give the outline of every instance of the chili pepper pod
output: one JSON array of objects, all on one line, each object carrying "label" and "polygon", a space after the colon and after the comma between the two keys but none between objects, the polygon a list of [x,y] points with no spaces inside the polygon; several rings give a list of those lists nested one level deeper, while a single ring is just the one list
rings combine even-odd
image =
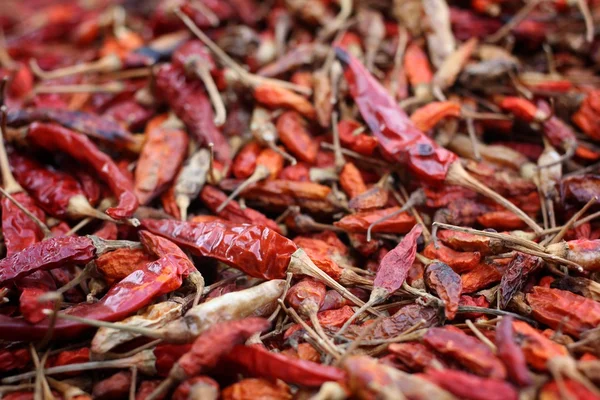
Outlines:
[{"label": "chili pepper pod", "polygon": [[247,346],[238,345],[233,348],[226,358],[227,362],[243,370],[252,375],[256,375],[268,378],[273,380],[280,379],[285,382],[302,386],[313,387],[319,387],[324,383],[330,381],[340,381],[345,379],[345,372],[336,367],[323,365],[307,361],[291,358],[283,355],[271,352],[259,345]]},{"label": "chili pepper pod", "polygon": [[378,138],[380,147],[384,156],[390,160],[407,163],[412,172],[420,178],[433,183],[445,183],[463,186],[489,197],[517,215],[535,231],[540,231],[540,227],[527,215],[507,200],[472,177],[462,168],[455,154],[439,146],[413,126],[403,110],[399,108],[395,102],[384,89],[357,60],[341,49],[336,48],[336,55],[343,65],[345,75],[349,85],[351,95],[358,106],[361,113],[374,135]]},{"label": "chili pepper pod", "polygon": [[431,398],[449,400],[456,399],[451,393],[430,382],[426,379],[417,375],[411,375],[397,369],[378,362],[376,359],[365,356],[350,356],[345,361],[343,365],[349,376],[348,382],[353,395],[358,398],[365,399],[377,398],[377,396],[384,396],[387,398]]},{"label": "chili pepper pod", "polygon": [[515,400],[519,398],[517,390],[509,384],[501,380],[496,379],[484,378],[462,371],[450,369],[444,370],[428,369],[423,377],[428,380],[451,393],[459,398],[474,400],[486,400],[497,399],[495,400],[508,399]]},{"label": "chili pepper pod", "polygon": [[338,333],[340,336],[354,320],[357,317],[369,307],[376,305],[385,300],[400,288],[403,284],[416,256],[417,241],[423,231],[421,225],[415,225],[399,244],[392,250],[385,255],[380,264],[373,282],[373,289],[367,302],[356,312],[354,316],[347,321]]},{"label": "chili pepper pod", "polygon": [[149,122],[146,132],[147,139],[141,152],[135,172],[134,189],[136,195],[141,204],[147,204],[163,190],[175,177],[187,154],[188,148],[188,137],[183,131],[171,126],[166,116],[158,116]]},{"label": "chili pepper pod", "polygon": [[499,358],[502,360],[506,367],[508,374],[515,383],[522,387],[528,386],[532,384],[532,379],[531,374],[527,368],[525,357],[522,350],[517,344],[515,340],[515,336],[513,330],[513,316],[504,316],[497,326],[495,341],[498,349],[497,353]]},{"label": "chili pepper pod", "polygon": [[49,151],[61,151],[74,158],[79,162],[92,168],[96,173],[111,189],[118,199],[118,205],[110,208],[105,212],[113,218],[118,219],[130,218],[138,205],[137,199],[132,190],[132,184],[120,171],[109,156],[103,153],[87,138],[61,126],[36,122],[31,124],[27,133],[27,138],[30,143]]},{"label": "chili pepper pod", "polygon": [[160,67],[156,74],[155,81],[156,88],[172,109],[175,114],[182,120],[191,135],[200,145],[204,146],[213,143],[216,159],[224,163],[229,163],[231,150],[227,141],[214,122],[214,116],[211,104],[202,87],[202,83],[197,81],[189,81],[186,77],[184,71],[171,64]]},{"label": "chili pepper pod", "polygon": [[200,193],[200,198],[206,207],[207,207],[215,214],[224,219],[232,222],[262,225],[268,227],[277,233],[281,233],[279,226],[272,220],[268,218],[263,214],[249,207],[242,208],[239,203],[234,200],[229,201],[222,210],[217,211],[222,204],[227,200],[227,195],[218,189],[212,186],[204,186]]},{"label": "chili pepper pod", "polygon": [[437,260],[426,266],[424,275],[424,279],[427,287],[438,295],[444,304],[445,316],[448,320],[453,320],[457,314],[462,288],[462,284],[461,277],[446,264]]},{"label": "chili pepper pod", "polygon": [[33,160],[17,153],[13,152],[9,157],[11,168],[17,180],[47,213],[58,218],[74,218],[89,217],[113,221],[109,216],[93,208],[79,184],[73,177],[63,172],[45,167]]},{"label": "chili pepper pod", "polygon": [[210,152],[206,149],[200,149],[187,159],[175,181],[173,192],[175,203],[179,209],[181,220],[186,220],[188,208],[192,200],[196,198],[206,183],[211,163],[211,157]]},{"label": "chili pepper pod", "polygon": [[219,397],[219,386],[217,382],[206,376],[198,376],[187,380],[186,380],[177,387],[173,393],[173,400],[185,400],[189,398],[194,398],[210,400],[217,400]]},{"label": "chili pepper pod", "polygon": [[318,268],[314,264],[302,249],[300,249],[290,240],[265,227],[219,222],[212,222],[201,224],[188,223],[169,221],[143,220],[143,227],[156,234],[164,236],[185,247],[196,254],[217,259],[239,269],[252,276],[267,279],[274,279],[283,278],[287,272],[311,276],[323,282],[328,286],[335,289],[358,305],[362,306],[363,302]]},{"label": "chili pepper pod", "polygon": [[171,369],[167,378],[150,396],[151,399],[167,391],[172,385],[203,373],[205,373],[216,367],[217,363],[237,345],[241,344],[254,334],[262,331],[266,329],[270,326],[270,322],[265,319],[259,318],[246,318],[241,320],[218,323],[208,329],[196,338],[190,350],[177,361]]}]

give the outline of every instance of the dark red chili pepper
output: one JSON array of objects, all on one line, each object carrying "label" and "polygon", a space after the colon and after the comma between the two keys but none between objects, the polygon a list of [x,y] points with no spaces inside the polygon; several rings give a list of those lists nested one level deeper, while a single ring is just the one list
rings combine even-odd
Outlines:
[{"label": "dark red chili pepper", "polygon": [[216,158],[223,163],[230,163],[230,148],[224,136],[215,125],[212,106],[202,86],[202,81],[187,79],[184,72],[170,63],[161,67],[157,72],[155,83],[159,95],[167,101],[177,116],[183,121],[192,137],[202,146],[213,143]]},{"label": "dark red chili pepper", "polygon": [[518,392],[509,384],[501,380],[496,379],[484,378],[464,372],[450,369],[442,370],[428,369],[424,377],[462,399],[475,400],[518,400]]},{"label": "dark red chili pepper", "polygon": [[34,122],[29,128],[27,138],[31,143],[48,151],[59,151],[67,154],[79,162],[92,168],[95,172],[111,189],[118,200],[118,206],[109,208],[106,212],[108,215],[116,219],[130,218],[138,206],[137,198],[132,190],[132,183],[122,173],[110,157],[101,151],[86,137],[58,125]]},{"label": "dark red chili pepper", "polygon": [[532,378],[527,366],[523,350],[518,346],[513,330],[513,316],[506,316],[497,324],[496,331],[495,340],[497,348],[497,355],[503,362],[506,367],[508,374],[515,383],[522,387],[528,386],[532,384]]},{"label": "dark red chili pepper", "polygon": [[320,387],[323,383],[331,381],[339,381],[345,379],[345,373],[337,367],[322,365],[308,361],[291,358],[283,355],[271,352],[260,346],[241,346],[239,345],[234,347],[230,354],[227,357],[227,361],[252,375],[255,375],[270,379],[280,379],[286,382],[302,386],[315,387]]},{"label": "dark red chili pepper", "polygon": [[95,138],[124,145],[136,142],[133,135],[124,129],[117,123],[113,120],[100,117],[96,115],[80,111],[71,111],[59,109],[41,108],[28,108],[30,109],[11,110],[7,113],[7,126],[20,127],[37,121],[42,122],[52,122]]},{"label": "dark red chili pepper", "polygon": [[[164,239],[152,237],[149,233],[145,233],[147,240],[143,241],[150,251],[160,255],[159,260],[146,264],[143,269],[135,271],[112,287],[100,301],[92,304],[80,303],[62,311],[64,314],[105,321],[117,321],[137,311],[148,304],[154,299],[179,288],[182,282],[182,275],[186,275],[195,268],[189,259],[180,251],[173,253],[176,247]],[[0,338],[4,340],[17,341],[28,341],[39,340],[45,336],[49,328],[48,320],[33,325],[21,319],[0,315]],[[68,338],[76,337],[90,327],[85,323],[63,319],[58,319],[53,330],[53,337]],[[72,241],[77,238],[85,241],[76,252],[71,252],[73,255],[91,259],[97,250],[91,239],[84,237],[79,238],[69,237],[55,240],[66,239]],[[45,260],[45,265],[49,265],[58,260]],[[65,248],[58,250],[69,251],[68,240]],[[55,239],[50,239],[39,244],[44,245]],[[48,252],[54,255],[57,250]]]}]

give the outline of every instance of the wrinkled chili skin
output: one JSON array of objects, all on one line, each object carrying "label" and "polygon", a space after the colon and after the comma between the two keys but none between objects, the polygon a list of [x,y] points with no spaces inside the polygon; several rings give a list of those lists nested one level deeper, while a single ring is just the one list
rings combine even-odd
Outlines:
[{"label": "wrinkled chili skin", "polygon": [[281,233],[279,226],[273,221],[260,212],[248,207],[242,209],[242,208],[238,202],[234,200],[230,201],[224,209],[217,213],[218,207],[227,199],[227,195],[215,187],[206,185],[201,191],[199,196],[203,203],[214,213],[226,220],[237,223],[259,224],[267,227],[278,233]]},{"label": "wrinkled chili skin", "polygon": [[70,237],[65,237],[51,238],[43,242],[40,242],[10,256],[0,260],[0,282],[5,283],[39,270],[47,270],[69,264],[84,264],[92,260],[95,256],[96,250],[91,240],[87,237],[75,236]]},{"label": "wrinkled chili skin", "polygon": [[343,65],[346,79],[352,96],[369,128],[378,140],[380,148],[388,160],[407,164],[412,172],[420,178],[432,183],[440,183],[445,180],[449,167],[458,159],[455,154],[439,146],[416,128],[405,113],[387,92],[354,57],[339,48],[335,48],[336,54]]},{"label": "wrinkled chili skin", "polygon": [[261,346],[256,345],[252,346],[243,346],[239,345],[234,347],[230,354],[226,357],[227,361],[246,371],[252,375],[260,376],[268,379],[280,379],[285,382],[310,387],[319,387],[324,383],[330,381],[339,381],[345,379],[346,375],[345,372],[336,367],[317,364],[312,362],[292,358],[276,353],[270,352]]},{"label": "wrinkled chili skin", "polygon": [[449,369],[442,370],[428,369],[424,377],[446,390],[462,399],[473,400],[518,400],[518,392],[509,384],[501,380],[491,379],[487,379],[461,371]]},{"label": "wrinkled chili skin", "polygon": [[215,125],[212,106],[203,88],[201,80],[188,80],[183,71],[170,64],[166,64],[159,69],[155,77],[155,84],[159,95],[168,103],[175,113],[183,122],[194,139],[203,147],[213,142],[216,159],[224,163],[230,163],[230,149],[226,139]]},{"label": "wrinkled chili skin", "polygon": [[[118,321],[136,312],[161,295],[169,293],[179,288],[182,282],[181,271],[186,271],[190,268],[187,263],[183,266],[181,260],[170,255],[166,255],[158,260],[148,264],[142,269],[135,271],[113,286],[103,298],[98,303],[80,303],[60,312],[67,314],[96,320],[109,321]],[[32,325],[21,319],[0,315],[0,339],[12,341],[33,341],[42,339],[47,333],[49,326],[48,320]],[[53,333],[53,337],[63,339],[74,338],[90,328],[86,323],[62,319],[57,319]],[[65,239],[73,239],[71,236]]]},{"label": "wrinkled chili skin", "polygon": [[600,192],[600,175],[590,174],[586,174],[584,175],[577,175],[562,179],[559,186],[560,188],[561,200],[574,205],[585,204]]},{"label": "wrinkled chili skin", "polygon": [[466,368],[479,375],[496,379],[504,379],[506,376],[506,370],[504,366],[488,347],[477,339],[460,332],[443,328],[430,328],[422,339],[429,346],[442,354],[451,357]]},{"label": "wrinkled chili skin", "polygon": [[412,229],[395,248],[386,254],[382,260],[373,283],[374,287],[384,289],[389,295],[400,288],[406,279],[409,269],[411,268],[415,258],[417,249],[417,241],[423,231],[421,225],[415,225]]},{"label": "wrinkled chili skin", "polygon": [[265,227],[217,221],[202,223],[191,223],[168,220],[155,220],[143,219],[140,224],[146,229],[153,233],[167,238],[197,255],[214,258],[231,266],[241,270],[251,276],[266,279],[279,279],[284,278],[292,255],[297,249],[296,245],[290,240]]},{"label": "wrinkled chili skin", "polygon": [[542,265],[542,260],[538,257],[520,253],[516,253],[507,268],[502,277],[498,293],[500,307],[505,308],[509,303],[514,294],[522,288],[528,276]]},{"label": "wrinkled chili skin", "polygon": [[526,295],[526,299],[532,309],[532,314],[535,319],[549,326],[553,329],[559,329],[568,334],[578,338],[584,332],[590,329],[596,328],[600,323],[600,303],[594,301],[567,291],[535,286],[532,292]]},{"label": "wrinkled chili skin", "polygon": [[501,321],[497,324],[496,329],[495,341],[497,348],[497,354],[504,364],[508,374],[514,382],[523,387],[529,386],[532,382],[531,374],[527,368],[525,357],[521,348],[515,341],[515,336],[513,332],[513,316],[504,316]]},{"label": "wrinkled chili skin", "polygon": [[36,161],[13,152],[9,157],[12,172],[19,183],[36,201],[45,212],[55,217],[63,219],[69,216],[67,210],[70,198],[79,195],[87,197],[76,180],[68,174],[45,167]]},{"label": "wrinkled chili skin", "polygon": [[[2,197],[0,203],[2,210],[2,231],[7,252],[8,257],[42,240],[44,236],[40,228],[24,213],[12,202],[7,197]],[[13,193],[13,197],[16,200],[42,221],[46,218],[43,212],[35,203],[33,199],[25,192]]]},{"label": "wrinkled chili skin", "polygon": [[446,318],[450,321],[454,319],[458,310],[459,301],[462,290],[462,282],[460,276],[450,268],[447,264],[437,261],[436,261],[426,267],[424,276],[426,284],[429,288],[435,291],[440,298],[444,301]]},{"label": "wrinkled chili skin", "polygon": [[134,139],[133,135],[123,128],[115,121],[96,115],[81,111],[73,111],[61,109],[39,108],[9,110],[7,117],[7,125],[13,127],[19,127],[24,126],[35,121],[41,122],[56,123],[68,128],[102,140],[124,144],[133,143]]},{"label": "wrinkled chili skin", "polygon": [[133,191],[132,182],[126,178],[110,157],[101,151],[86,137],[58,125],[34,122],[30,126],[27,136],[29,142],[48,151],[59,151],[67,154],[82,164],[90,166],[102,180],[106,183],[117,198],[118,202],[117,206],[109,208],[105,213],[116,219],[130,218],[138,206],[138,201]]}]

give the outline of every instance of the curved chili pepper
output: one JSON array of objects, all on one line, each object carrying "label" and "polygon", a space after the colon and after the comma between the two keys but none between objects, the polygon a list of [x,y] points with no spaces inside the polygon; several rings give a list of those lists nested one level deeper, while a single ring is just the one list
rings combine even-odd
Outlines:
[{"label": "curved chili pepper", "polygon": [[77,131],[95,138],[117,143],[126,144],[135,142],[133,135],[127,131],[114,121],[110,119],[103,118],[99,116],[81,111],[72,111],[60,109],[42,108],[28,108],[30,109],[9,110],[7,117],[7,126],[20,127],[37,121],[42,122],[51,122],[59,124],[67,128]]},{"label": "curved chili pepper", "polygon": [[[28,216],[22,211],[11,201],[4,196],[0,201],[2,212],[2,231],[7,252],[7,257],[19,252],[42,240],[44,235],[39,226]],[[45,220],[45,213],[35,204],[33,199],[25,192],[14,193],[12,197],[36,216],[41,221]]]},{"label": "curved chili pepper", "polygon": [[430,328],[423,338],[424,342],[429,346],[442,354],[450,357],[471,371],[481,376],[499,379],[504,379],[506,375],[506,370],[504,366],[501,362],[492,352],[487,346],[478,340],[459,331],[450,330],[445,328]]},{"label": "curved chili pepper", "polygon": [[[155,298],[173,291],[180,287],[182,282],[182,275],[196,269],[188,258],[181,252],[181,256],[168,253],[161,256],[159,260],[146,264],[142,269],[135,271],[113,286],[99,302],[91,304],[85,303],[80,303],[64,310],[62,312],[69,315],[104,321],[117,321],[137,311],[151,302]],[[38,340],[45,336],[49,328],[49,320],[32,325],[21,319],[0,315],[0,338],[4,340],[19,341],[25,340],[29,341]],[[53,337],[70,338],[76,337],[90,327],[86,324],[78,321],[58,319],[54,326]],[[77,238],[69,237],[55,240],[67,239],[66,246],[62,248],[63,252],[69,250],[69,240],[80,239],[84,241],[77,250],[70,253],[75,256],[79,256],[79,261],[85,258],[90,259],[94,257],[94,253],[102,253],[102,251],[93,245],[93,241],[85,237]],[[164,239],[157,238],[157,245],[145,240],[146,245],[150,246],[149,250],[162,253],[161,247]],[[45,245],[55,239],[49,239],[39,245]],[[51,265],[54,260],[47,260],[45,265]]]},{"label": "curved chili pepper", "polygon": [[131,246],[133,242],[119,241],[107,241],[91,236],[86,237],[63,237],[51,238],[44,241],[36,243],[10,256],[0,260],[0,282],[8,282],[39,270],[46,270],[59,267],[66,264],[84,264],[92,260],[96,256],[115,249]]},{"label": "curved chili pepper", "polygon": [[[395,212],[401,207],[390,207],[392,208],[381,209],[373,211],[364,211],[346,216],[333,224],[343,229],[348,232],[366,233],[369,227],[376,221],[385,216]],[[372,227],[372,233],[406,233],[415,225],[416,221],[412,216],[407,213],[401,213],[394,217],[386,220]]]},{"label": "curved chili pepper", "polygon": [[461,371],[449,369],[443,371],[432,369],[428,369],[424,377],[446,390],[462,399],[477,400],[518,400],[518,394],[517,390],[509,384],[501,380],[483,378]]},{"label": "curved chili pepper", "polygon": [[425,270],[424,279],[427,286],[431,289],[443,300],[444,304],[446,318],[450,321],[454,319],[458,310],[460,295],[462,291],[462,282],[460,276],[455,272],[446,264],[442,262],[435,261],[427,266]]},{"label": "curved chili pepper", "polygon": [[36,161],[14,152],[9,155],[12,171],[19,184],[33,196],[38,204],[49,214],[57,218],[78,217],[76,202],[84,202],[87,207],[92,208],[87,201],[87,197],[77,181],[71,176],[63,172],[46,168]]},{"label": "curved chili pepper", "polygon": [[431,182],[441,182],[445,180],[450,166],[457,161],[457,155],[439,146],[415,127],[408,117],[384,89],[357,60],[340,48],[335,48],[336,54],[344,66],[344,73],[352,95],[365,121],[377,139],[383,154],[389,160],[408,164],[410,170],[421,179]]},{"label": "curved chili pepper", "polygon": [[159,116],[150,121],[146,130],[147,139],[141,152],[135,172],[134,190],[141,204],[147,204],[170,184],[174,179],[187,154],[188,148],[188,137],[183,131],[165,126],[166,116]]},{"label": "curved chili pepper", "polygon": [[495,341],[498,349],[497,353],[499,358],[502,360],[506,367],[508,375],[520,386],[524,387],[529,386],[532,382],[532,378],[530,373],[527,368],[525,357],[521,348],[517,345],[513,331],[513,316],[506,316],[498,323],[496,331]]},{"label": "curved chili pepper", "polygon": [[302,386],[313,387],[320,387],[324,382],[335,381],[339,381],[345,379],[345,373],[338,368],[331,366],[327,366],[307,361],[287,357],[283,355],[274,353],[267,350],[260,346],[241,346],[239,345],[234,347],[226,358],[230,363],[246,371],[251,374],[271,379],[280,379],[286,382]]},{"label": "curved chili pepper", "polygon": [[216,158],[223,163],[229,163],[231,150],[224,136],[215,125],[212,107],[200,81],[186,79],[185,73],[174,65],[168,64],[161,67],[157,72],[155,82],[160,96],[166,100],[175,113],[183,122],[194,139],[201,145],[205,146],[211,143],[213,144]]},{"label": "curved chili pepper", "polygon": [[82,164],[90,166],[101,179],[107,184],[118,199],[118,206],[109,208],[106,213],[117,220],[131,217],[138,206],[138,201],[132,190],[132,184],[121,172],[110,157],[101,151],[86,137],[58,125],[40,123],[36,122],[30,125],[27,136],[28,140],[33,144],[49,151],[60,151],[66,153]]}]

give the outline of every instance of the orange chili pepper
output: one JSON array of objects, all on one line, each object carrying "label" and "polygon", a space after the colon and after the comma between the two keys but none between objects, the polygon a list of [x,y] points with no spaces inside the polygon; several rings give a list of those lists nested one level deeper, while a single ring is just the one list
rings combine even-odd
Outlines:
[{"label": "orange chili pepper", "polygon": [[305,123],[301,116],[297,113],[292,111],[286,111],[278,119],[276,125],[280,140],[289,151],[298,159],[312,164],[316,161],[317,153],[319,149],[318,143],[311,137],[306,128]]}]

